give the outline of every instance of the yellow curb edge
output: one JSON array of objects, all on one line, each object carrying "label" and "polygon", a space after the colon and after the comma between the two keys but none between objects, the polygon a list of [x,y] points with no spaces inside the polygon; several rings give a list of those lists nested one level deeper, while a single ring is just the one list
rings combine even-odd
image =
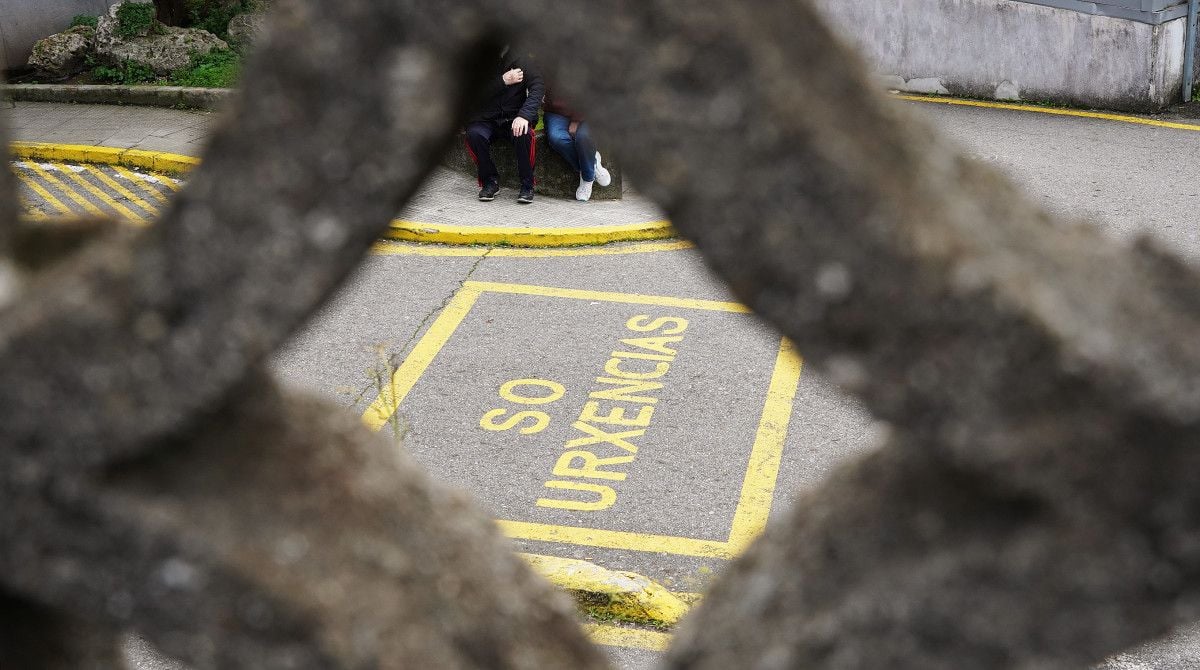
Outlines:
[{"label": "yellow curb edge", "polygon": [[540,575],[571,594],[595,618],[616,620],[650,625],[660,628],[673,627],[690,610],[689,605],[682,599],[647,577],[631,572],[609,570],[587,561],[532,554],[521,554],[522,558]]},{"label": "yellow curb edge", "polygon": [[10,146],[13,157],[28,160],[45,160],[104,164],[143,169],[176,175],[188,172],[200,162],[198,158],[171,153],[97,146],[31,142],[12,142]]},{"label": "yellow curb edge", "polygon": [[455,245],[486,245],[528,248],[545,248],[601,245],[610,243],[661,240],[676,237],[676,232],[668,221],[659,221],[622,225],[594,226],[574,228],[557,227],[535,228],[522,228],[436,224],[396,219],[384,236],[389,239],[398,241]]},{"label": "yellow curb edge", "polygon": [[[392,221],[384,237],[396,241],[462,246],[473,245],[524,248],[559,248],[669,239],[676,237],[676,232],[668,221],[654,221],[634,224],[569,228],[558,227],[536,228],[516,228],[438,224],[397,219]],[[12,156],[19,159],[108,164],[178,175],[188,172],[201,162],[198,158],[171,153],[97,146],[18,141],[10,143]]]},{"label": "yellow curb edge", "polygon": [[1123,114],[1067,108],[1045,107],[1027,104],[978,100],[948,96],[911,94],[895,92],[891,94],[894,98],[907,101],[1017,111],[1059,116],[1065,116],[1118,122],[1190,131],[1200,131],[1200,125],[1155,119]]}]

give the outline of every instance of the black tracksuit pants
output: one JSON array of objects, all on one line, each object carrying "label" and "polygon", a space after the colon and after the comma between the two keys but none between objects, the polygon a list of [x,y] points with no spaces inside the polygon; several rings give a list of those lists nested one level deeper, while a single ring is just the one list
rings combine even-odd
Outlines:
[{"label": "black tracksuit pants", "polygon": [[534,166],[536,150],[536,143],[533,137],[533,124],[530,124],[530,131],[519,137],[512,137],[511,121],[496,121],[484,120],[470,123],[466,128],[466,143],[478,169],[478,178],[481,187],[488,183],[498,183],[498,172],[491,156],[490,145],[499,138],[512,142],[522,189],[532,189],[534,185]]}]

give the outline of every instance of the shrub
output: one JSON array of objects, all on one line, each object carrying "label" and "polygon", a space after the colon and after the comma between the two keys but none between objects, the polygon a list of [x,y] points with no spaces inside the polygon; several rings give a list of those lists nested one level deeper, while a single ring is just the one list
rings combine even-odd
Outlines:
[{"label": "shrub", "polygon": [[117,10],[116,16],[117,20],[116,34],[123,38],[131,38],[147,34],[154,27],[156,11],[153,4],[124,2]]},{"label": "shrub", "polygon": [[246,2],[232,2],[216,0],[187,0],[188,26],[205,30],[216,35],[222,39],[227,39],[229,22],[235,16],[246,10]]},{"label": "shrub", "polygon": [[98,27],[98,17],[84,14],[73,16],[70,26],[72,28],[80,26],[84,26],[94,28]]},{"label": "shrub", "polygon": [[129,85],[148,82],[157,78],[150,67],[127,60],[114,67],[105,65],[96,66],[92,71],[92,76],[98,81],[114,84]]},{"label": "shrub", "polygon": [[234,86],[240,73],[241,60],[238,54],[230,50],[215,50],[206,54],[193,56],[189,67],[175,71],[171,78],[171,83],[178,86],[220,88],[226,88]]}]

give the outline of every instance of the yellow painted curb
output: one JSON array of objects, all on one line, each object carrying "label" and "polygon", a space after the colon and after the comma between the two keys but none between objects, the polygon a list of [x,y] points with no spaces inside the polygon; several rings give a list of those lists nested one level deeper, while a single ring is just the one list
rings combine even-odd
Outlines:
[{"label": "yellow painted curb", "polygon": [[1120,114],[1061,108],[1045,107],[1025,104],[996,102],[937,96],[898,94],[893,97],[908,101],[932,103],[1027,112],[1103,120],[1191,131],[1200,131],[1200,125],[1157,120]]},{"label": "yellow painted curb", "polygon": [[[670,239],[676,237],[676,232],[668,221],[654,221],[636,224],[571,228],[556,227],[538,228],[514,228],[436,224],[395,219],[383,237],[393,240],[459,246],[470,245],[524,248],[556,248],[603,245],[618,242],[631,242]],[[171,153],[95,146],[31,142],[12,142],[11,147],[12,157],[20,159],[117,165],[177,175],[188,172],[201,162],[198,158]]]},{"label": "yellow painted curb", "polygon": [[58,161],[118,165],[177,175],[188,172],[201,162],[197,158],[169,153],[84,145],[74,145],[32,142],[12,142],[10,146],[13,157],[18,159]]},{"label": "yellow painted curb", "polygon": [[531,554],[520,554],[534,570],[548,580],[571,593],[593,616],[665,627],[674,626],[689,610],[688,604],[662,586],[646,577],[631,572],[613,571],[586,561]]},{"label": "yellow painted curb", "polygon": [[675,231],[668,221],[654,221],[636,224],[571,228],[558,227],[536,228],[525,228],[470,226],[424,223],[397,219],[393,221],[385,237],[397,241],[462,245],[485,245],[527,248],[545,248],[598,245],[619,242],[645,241],[668,239],[677,236]]}]

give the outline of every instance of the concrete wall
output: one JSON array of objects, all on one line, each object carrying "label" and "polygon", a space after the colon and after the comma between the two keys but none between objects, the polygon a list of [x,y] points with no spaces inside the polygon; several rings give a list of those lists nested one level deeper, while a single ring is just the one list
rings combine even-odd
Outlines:
[{"label": "concrete wall", "polygon": [[1093,107],[1147,111],[1180,101],[1185,19],[1174,19],[1158,25],[1010,0],[814,0],[834,26],[861,51],[871,66],[888,80],[888,87],[911,92],[946,93],[982,98],[1055,102]]},{"label": "concrete wall", "polygon": [[49,35],[66,29],[74,16],[81,14],[100,15],[119,0],[0,0],[0,72],[24,67],[36,41]]}]

